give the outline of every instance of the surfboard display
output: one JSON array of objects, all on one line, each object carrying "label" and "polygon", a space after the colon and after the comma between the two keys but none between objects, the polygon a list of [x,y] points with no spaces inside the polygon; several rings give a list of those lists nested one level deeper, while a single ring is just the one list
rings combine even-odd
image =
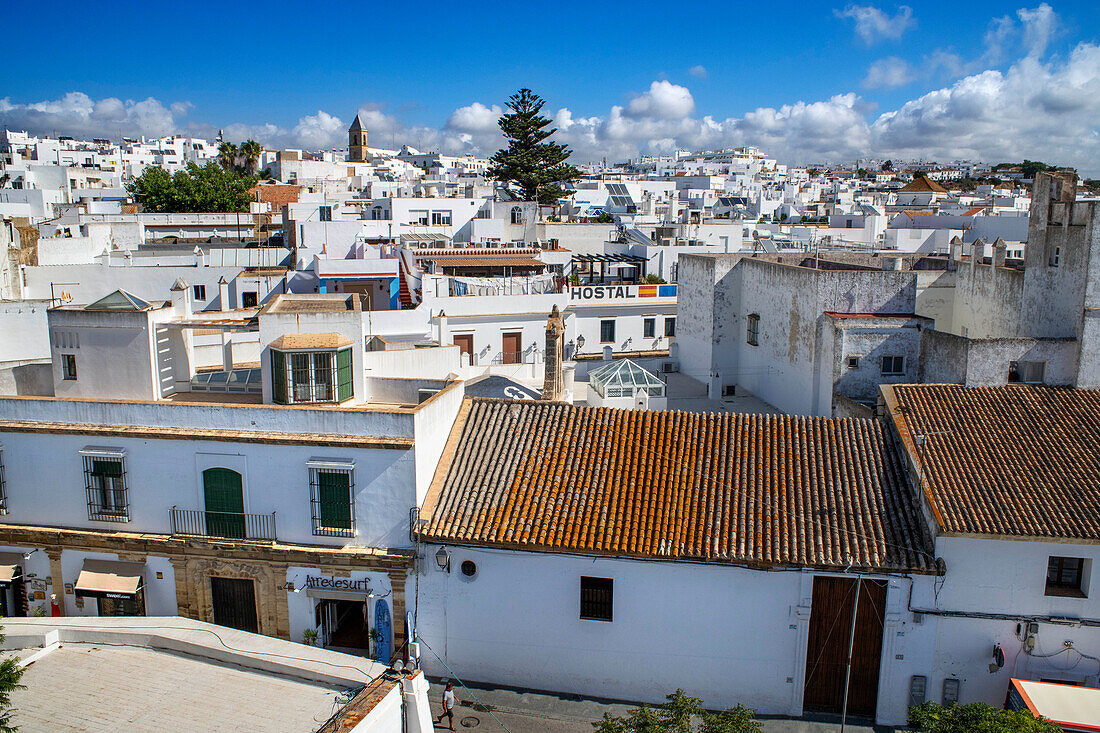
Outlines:
[{"label": "surfboard display", "polygon": [[391,659],[392,627],[388,605],[384,599],[379,599],[375,604],[375,621],[374,628],[377,633],[375,637],[375,660],[388,665]]}]

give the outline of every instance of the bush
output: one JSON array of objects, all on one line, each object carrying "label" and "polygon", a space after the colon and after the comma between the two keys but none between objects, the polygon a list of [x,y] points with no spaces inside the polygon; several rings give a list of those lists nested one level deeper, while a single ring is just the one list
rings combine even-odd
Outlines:
[{"label": "bush", "polygon": [[623,716],[613,717],[606,713],[601,721],[593,724],[596,733],[693,733],[759,733],[763,730],[755,718],[755,711],[741,705],[716,713],[703,709],[701,699],[688,697],[681,688],[674,693],[666,696],[666,703],[653,707],[644,704]]},{"label": "bush", "polygon": [[933,701],[910,707],[908,725],[921,733],[1060,733],[1061,727],[1042,718],[1036,719],[1029,710],[1011,711],[998,709],[982,703],[972,703],[964,705],[954,704],[945,707]]},{"label": "bush", "polygon": [[614,218],[609,214],[605,212],[601,212],[595,219],[595,223],[606,224],[610,224],[614,223]]},{"label": "bush", "polygon": [[641,282],[647,284],[663,284],[666,282],[663,278],[655,274],[651,273],[642,278]]}]

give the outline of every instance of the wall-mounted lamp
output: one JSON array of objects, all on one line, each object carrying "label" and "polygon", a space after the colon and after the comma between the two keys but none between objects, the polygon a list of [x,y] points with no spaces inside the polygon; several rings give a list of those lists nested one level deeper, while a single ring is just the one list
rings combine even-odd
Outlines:
[{"label": "wall-mounted lamp", "polygon": [[449,572],[450,568],[450,556],[445,547],[441,547],[434,556],[441,571]]},{"label": "wall-mounted lamp", "polygon": [[33,553],[40,551],[40,548],[35,548],[29,552],[23,553],[23,559],[26,560],[30,558]]},{"label": "wall-mounted lamp", "polygon": [[578,350],[584,347],[585,339],[582,334],[578,334],[576,341]]}]

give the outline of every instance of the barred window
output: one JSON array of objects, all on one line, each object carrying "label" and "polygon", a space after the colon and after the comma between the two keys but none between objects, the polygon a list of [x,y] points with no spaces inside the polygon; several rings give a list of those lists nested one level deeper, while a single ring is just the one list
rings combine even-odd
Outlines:
[{"label": "barred window", "polygon": [[747,318],[747,327],[746,340],[749,345],[758,345],[759,335],[759,328],[760,316],[757,314],[750,314]]},{"label": "barred window", "polygon": [[353,464],[318,462],[311,462],[308,464],[310,475],[311,513],[313,534],[317,536],[355,536],[355,528]]},{"label": "barred window", "polygon": [[273,399],[275,403],[284,404],[328,402],[342,402],[353,397],[351,350],[294,352],[287,352],[271,349]]},{"label": "barred window", "polygon": [[2,446],[0,446],[0,515],[4,515],[8,514],[5,477],[4,468],[4,459]]},{"label": "barred window", "polygon": [[580,619],[613,621],[613,579],[582,576],[580,580],[581,589],[580,600]]},{"label": "barred window", "polygon": [[129,522],[124,453],[120,451],[97,449],[89,449],[82,452],[83,458],[89,519],[99,521]]}]

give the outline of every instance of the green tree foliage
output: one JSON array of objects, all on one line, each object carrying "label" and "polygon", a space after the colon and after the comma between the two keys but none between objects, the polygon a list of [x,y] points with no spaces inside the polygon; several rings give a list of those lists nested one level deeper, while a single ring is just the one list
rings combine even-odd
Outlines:
[{"label": "green tree foliage", "polygon": [[256,183],[256,177],[233,170],[228,170],[211,161],[202,167],[190,162],[185,170],[179,171],[172,175],[160,167],[150,166],[127,186],[128,191],[146,212],[174,213],[247,212],[251,198],[248,192]]},{"label": "green tree foliage", "polygon": [[666,697],[667,702],[655,707],[644,705],[629,711],[625,716],[613,717],[606,713],[601,721],[593,724],[596,733],[758,733],[763,730],[755,718],[755,711],[741,705],[716,713],[704,710],[700,699],[687,696],[681,688]]},{"label": "green tree foliage", "polygon": [[237,145],[227,141],[220,144],[218,150],[218,160],[226,171],[235,166],[239,151]]},{"label": "green tree foliage", "polygon": [[614,223],[614,219],[612,215],[611,215],[606,212],[601,212],[595,219],[595,223],[610,224]]},{"label": "green tree foliage", "polygon": [[882,171],[893,171],[893,165],[892,160],[886,160],[882,165]]},{"label": "green tree foliage", "polygon": [[245,170],[250,174],[255,174],[258,164],[259,158],[263,150],[262,146],[254,140],[250,139],[241,143],[239,149],[239,155],[243,158],[245,165]]},{"label": "green tree foliage", "polygon": [[545,103],[543,99],[525,87],[510,97],[507,106],[511,111],[500,118],[498,124],[508,143],[508,147],[500,150],[491,158],[492,165],[486,173],[496,180],[518,186],[525,200],[551,205],[572,191],[560,185],[580,177],[581,171],[566,163],[571,153],[568,146],[546,141],[557,129],[547,129],[551,121],[540,114]]},{"label": "green tree foliage", "polygon": [[[16,689],[26,689],[20,682],[26,668],[20,667],[16,658],[8,656],[0,664],[0,733],[14,733],[18,728],[14,726],[12,721],[15,711],[12,706],[11,695]],[[4,635],[0,632],[0,642],[4,641]]]},{"label": "green tree foliage", "polygon": [[1060,733],[1061,727],[1043,718],[1035,718],[1029,710],[1011,711],[998,709],[982,703],[974,703],[963,705],[956,704],[945,706],[932,702],[910,707],[908,725],[921,733]]}]

